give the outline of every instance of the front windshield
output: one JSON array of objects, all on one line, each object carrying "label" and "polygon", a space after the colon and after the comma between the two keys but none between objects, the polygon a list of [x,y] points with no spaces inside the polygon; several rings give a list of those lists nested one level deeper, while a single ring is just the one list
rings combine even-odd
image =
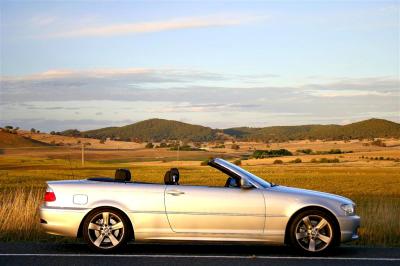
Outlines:
[{"label": "front windshield", "polygon": [[231,163],[224,160],[223,159],[224,164],[226,164],[231,169],[236,172],[246,176],[251,180],[249,181],[254,181],[259,184],[264,188],[268,188],[272,186],[271,183],[268,182],[255,175],[236,165]]}]

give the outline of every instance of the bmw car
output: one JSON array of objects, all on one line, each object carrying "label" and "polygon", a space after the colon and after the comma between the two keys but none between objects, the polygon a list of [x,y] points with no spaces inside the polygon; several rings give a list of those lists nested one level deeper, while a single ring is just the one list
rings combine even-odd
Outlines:
[{"label": "bmw car", "polygon": [[129,241],[151,241],[155,242],[166,241],[204,241],[211,242],[262,243],[268,245],[288,245],[307,254],[316,254],[327,251],[341,243],[358,239],[358,229],[360,225],[360,217],[356,215],[355,203],[347,198],[337,195],[273,184],[251,173],[236,165],[222,159],[217,158],[209,160],[208,165],[220,171],[227,176],[225,186],[218,187],[185,185],[179,184],[180,178],[179,169],[173,168],[166,172],[163,183],[150,183],[136,182],[128,169],[117,169],[115,178],[97,177],[80,180],[48,181],[44,202],[40,208],[40,222],[46,233],[84,239],[92,250],[99,252],[113,252],[121,248]]}]

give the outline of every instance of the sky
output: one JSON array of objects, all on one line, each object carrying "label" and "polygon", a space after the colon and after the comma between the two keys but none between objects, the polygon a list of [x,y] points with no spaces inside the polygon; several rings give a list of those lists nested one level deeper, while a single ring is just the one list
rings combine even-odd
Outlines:
[{"label": "sky", "polygon": [[34,128],[46,131],[74,128],[82,130],[111,126],[120,126],[151,118],[162,118],[219,128],[242,126],[260,127],[276,125],[325,124],[345,124],[375,117],[400,122],[400,1],[92,1],[0,1],[0,125],[12,125],[27,129]]}]

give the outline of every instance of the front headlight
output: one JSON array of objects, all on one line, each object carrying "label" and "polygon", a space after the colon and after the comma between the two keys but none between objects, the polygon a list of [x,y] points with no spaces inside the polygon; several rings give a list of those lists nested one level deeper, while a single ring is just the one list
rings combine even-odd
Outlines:
[{"label": "front headlight", "polygon": [[341,209],[344,211],[347,216],[355,215],[355,205],[353,204],[343,204],[342,206],[341,204]]}]

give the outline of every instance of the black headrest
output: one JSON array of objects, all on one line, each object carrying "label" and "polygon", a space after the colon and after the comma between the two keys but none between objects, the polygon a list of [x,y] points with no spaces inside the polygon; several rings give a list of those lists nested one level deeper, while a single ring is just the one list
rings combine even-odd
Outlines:
[{"label": "black headrest", "polygon": [[115,173],[115,180],[118,181],[125,182],[129,182],[131,179],[131,174],[129,170],[127,169],[117,169]]},{"label": "black headrest", "polygon": [[164,181],[166,185],[179,185],[179,170],[176,168],[172,168],[168,171],[167,171],[164,177]]}]

